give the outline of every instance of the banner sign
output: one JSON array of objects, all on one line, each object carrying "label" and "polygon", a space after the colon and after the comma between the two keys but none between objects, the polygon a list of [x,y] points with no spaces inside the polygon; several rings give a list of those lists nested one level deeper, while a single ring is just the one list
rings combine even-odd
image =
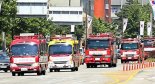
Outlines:
[{"label": "banner sign", "polygon": [[144,21],[140,21],[140,35],[144,35]]},{"label": "banner sign", "polygon": [[155,0],[150,0],[150,4],[152,8],[153,14],[153,18],[155,21]]},{"label": "banner sign", "polygon": [[125,18],[123,20],[123,34],[126,29],[128,20],[129,19]]},{"label": "banner sign", "polygon": [[147,22],[147,34],[148,36],[152,36],[152,23],[151,22]]}]

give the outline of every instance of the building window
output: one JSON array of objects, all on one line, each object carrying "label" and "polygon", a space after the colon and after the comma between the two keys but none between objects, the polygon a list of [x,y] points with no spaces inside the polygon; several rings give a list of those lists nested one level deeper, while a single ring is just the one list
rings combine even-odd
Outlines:
[{"label": "building window", "polygon": [[105,0],[105,4],[109,4],[109,0]]},{"label": "building window", "polygon": [[82,11],[79,11],[79,14],[82,14]]},{"label": "building window", "polygon": [[53,11],[53,14],[60,14],[62,12],[58,11]]},{"label": "building window", "polygon": [[54,12],[50,11],[49,10],[49,14],[52,14]]},{"label": "building window", "polygon": [[70,14],[78,14],[78,11],[70,11]]},{"label": "building window", "polygon": [[62,11],[62,14],[69,14],[69,11]]}]

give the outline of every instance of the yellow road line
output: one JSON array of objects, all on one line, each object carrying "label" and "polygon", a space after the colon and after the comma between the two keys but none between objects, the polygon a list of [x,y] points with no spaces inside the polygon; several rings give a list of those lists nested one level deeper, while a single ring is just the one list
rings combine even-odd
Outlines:
[{"label": "yellow road line", "polygon": [[137,71],[136,71],[130,75],[128,79],[125,81],[119,84],[124,84],[129,82],[139,71],[138,69]]},{"label": "yellow road line", "polygon": [[[139,72],[139,70],[137,70],[133,72],[133,71],[124,72],[123,70],[122,72],[112,72],[112,73],[108,73],[107,76],[109,76],[111,78],[115,81],[107,84],[124,84],[128,82]],[[122,79],[121,76],[125,76],[123,78],[125,78],[125,79]],[[127,75],[125,73],[127,73]],[[131,72],[131,75],[130,75]],[[129,75],[128,74],[129,74]],[[129,76],[129,77],[128,77]]]}]

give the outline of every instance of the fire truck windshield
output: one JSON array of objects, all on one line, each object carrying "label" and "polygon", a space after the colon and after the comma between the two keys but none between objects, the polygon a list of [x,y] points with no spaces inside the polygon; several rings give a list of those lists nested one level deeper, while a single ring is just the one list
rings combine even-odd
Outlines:
[{"label": "fire truck windshield", "polygon": [[102,49],[109,48],[109,40],[96,40],[92,39],[94,40],[88,40],[87,43],[87,48],[92,49]]},{"label": "fire truck windshield", "polygon": [[57,44],[55,45],[51,45],[49,48],[49,53],[50,55],[63,54],[72,54],[72,46],[71,45],[61,44]]},{"label": "fire truck windshield", "polygon": [[153,44],[154,43],[150,40],[144,40],[144,46],[147,47],[151,47]]},{"label": "fire truck windshield", "polygon": [[138,43],[123,43],[121,47],[121,49],[126,50],[138,49]]},{"label": "fire truck windshield", "polygon": [[17,45],[13,45],[11,48],[12,57],[13,56],[36,56],[38,53],[37,54],[38,50],[38,46],[35,44],[31,45],[33,44],[15,44]]}]

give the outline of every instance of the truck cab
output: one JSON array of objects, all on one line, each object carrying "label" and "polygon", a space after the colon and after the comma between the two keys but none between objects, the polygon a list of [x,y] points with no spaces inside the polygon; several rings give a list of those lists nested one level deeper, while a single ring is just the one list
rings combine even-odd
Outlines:
[{"label": "truck cab", "polygon": [[10,58],[10,71],[12,72],[12,76],[16,76],[14,75],[18,74],[18,76],[23,76],[25,72],[26,73],[37,73],[37,75],[45,75],[47,67],[48,60],[48,56],[46,51],[47,49],[47,45],[45,40],[43,36],[42,35],[38,35],[33,33],[22,33],[22,34],[14,36],[14,40],[11,42],[10,47],[10,52],[9,50]]},{"label": "truck cab", "polygon": [[97,34],[90,34],[87,39],[86,43],[85,56],[85,63],[87,67],[88,68],[93,67],[97,67],[97,65],[108,65],[110,67],[116,67],[117,65],[117,59],[115,51],[115,46],[116,48],[114,41],[115,43],[115,37],[110,33],[99,33]]},{"label": "truck cab", "polygon": [[142,61],[143,59],[143,53],[144,55],[143,50],[144,50],[143,45],[142,45],[140,40],[136,38],[129,38],[125,39],[122,39],[121,42],[120,55],[121,53],[121,63],[125,63],[131,61]]},{"label": "truck cab", "polygon": [[80,57],[78,41],[76,39],[73,35],[68,34],[66,35],[57,35],[53,36],[51,41],[49,42],[48,49],[49,53],[48,51],[49,57],[49,71],[51,72],[56,71],[54,72],[58,72],[62,69],[71,69],[71,71],[78,71],[78,68],[80,64]]}]

